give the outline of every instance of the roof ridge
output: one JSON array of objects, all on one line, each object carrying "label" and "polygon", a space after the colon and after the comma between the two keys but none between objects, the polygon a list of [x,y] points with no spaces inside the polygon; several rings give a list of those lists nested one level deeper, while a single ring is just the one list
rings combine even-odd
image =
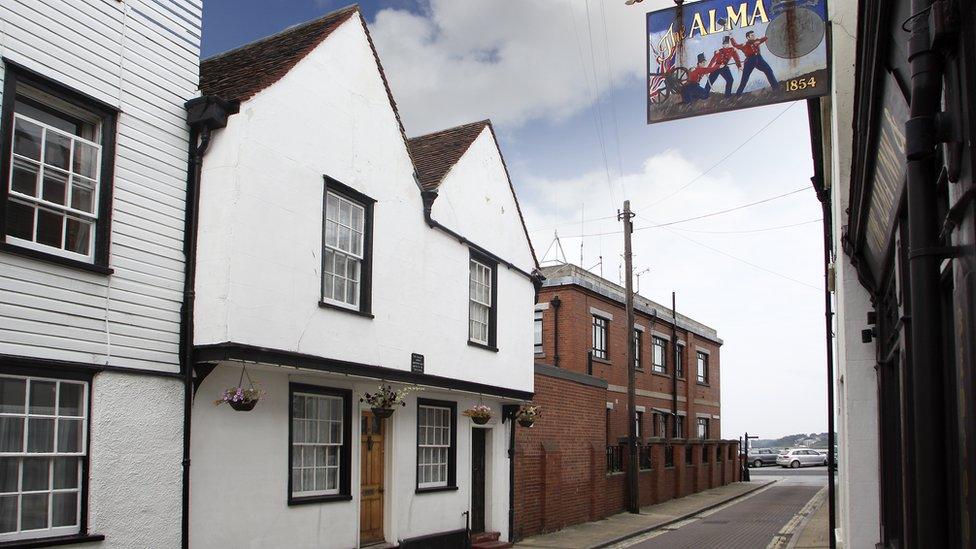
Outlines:
[{"label": "roof ridge", "polygon": [[279,37],[287,33],[294,32],[322,21],[329,18],[335,17],[347,11],[352,12],[360,10],[358,3],[353,3],[310,20],[295,24],[287,27],[277,32],[240,45],[228,50],[201,59],[200,63],[212,61],[237,52],[240,50],[266,42]]},{"label": "roof ridge", "polygon": [[486,126],[492,126],[490,119],[486,119],[465,123],[423,134],[408,138],[408,140],[412,140],[426,138],[452,131],[479,125]]}]

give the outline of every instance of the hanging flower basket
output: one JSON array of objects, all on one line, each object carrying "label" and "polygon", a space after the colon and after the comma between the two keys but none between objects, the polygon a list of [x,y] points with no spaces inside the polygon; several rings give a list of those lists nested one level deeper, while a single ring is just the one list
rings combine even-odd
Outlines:
[{"label": "hanging flower basket", "polygon": [[[242,366],[242,372],[237,386],[226,389],[220,398],[213,402],[218,406],[226,402],[236,411],[251,411],[256,405],[259,400],[265,395],[264,391],[257,388],[246,371],[246,366]],[[249,387],[245,388],[243,382],[246,375]]]},{"label": "hanging flower basket", "polygon": [[370,409],[376,418],[383,419],[388,418],[392,416],[395,410],[394,408],[388,408],[374,407]]},{"label": "hanging flower basket", "polygon": [[520,425],[527,428],[532,427],[541,412],[541,406],[526,405],[522,405],[515,414],[515,418]]},{"label": "hanging flower basket", "polygon": [[366,403],[370,406],[373,413],[377,418],[383,419],[391,417],[395,410],[396,406],[406,406],[405,398],[410,392],[423,390],[421,388],[412,386],[395,390],[391,387],[387,385],[380,385],[375,393],[364,393],[359,401]]},{"label": "hanging flower basket", "polygon": [[251,400],[249,401],[228,401],[228,403],[234,410],[239,411],[251,411],[256,405],[258,401],[256,400]]},{"label": "hanging flower basket", "polygon": [[464,411],[463,415],[470,417],[475,424],[480,425],[484,425],[491,419],[492,415],[491,408],[485,405],[476,405]]}]

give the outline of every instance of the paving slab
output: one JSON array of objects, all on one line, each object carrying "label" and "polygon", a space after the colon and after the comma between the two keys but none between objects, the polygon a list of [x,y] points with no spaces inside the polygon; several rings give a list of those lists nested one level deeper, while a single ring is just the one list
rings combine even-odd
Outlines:
[{"label": "paving slab", "polygon": [[762,480],[749,482],[739,482],[707,490],[676,499],[642,508],[640,514],[620,513],[601,520],[571,526],[556,532],[534,536],[521,541],[515,546],[523,548],[574,549],[595,549],[609,546],[631,537],[687,519],[707,510],[756,491],[772,484],[776,480]]}]

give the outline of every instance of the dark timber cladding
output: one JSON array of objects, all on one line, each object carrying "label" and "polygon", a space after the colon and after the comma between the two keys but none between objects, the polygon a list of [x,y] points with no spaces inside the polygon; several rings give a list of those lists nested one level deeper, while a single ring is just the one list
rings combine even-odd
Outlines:
[{"label": "dark timber cladding", "polygon": [[881,542],[886,547],[972,547],[976,542],[976,368],[973,361],[976,356],[976,215],[973,207],[976,123],[973,100],[976,95],[976,10],[972,2],[957,0],[864,0],[859,3],[854,126],[854,148],[848,231],[844,243],[863,285],[870,291],[877,314],[864,324],[875,323],[880,420]]}]

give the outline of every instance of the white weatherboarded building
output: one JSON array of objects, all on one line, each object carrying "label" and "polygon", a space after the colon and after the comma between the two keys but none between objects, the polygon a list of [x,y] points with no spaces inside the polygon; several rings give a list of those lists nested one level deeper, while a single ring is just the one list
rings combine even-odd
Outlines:
[{"label": "white weatherboarded building", "polygon": [[[508,537],[510,501],[509,449],[513,421],[502,419],[502,409],[531,399],[533,384],[532,317],[536,263],[491,125],[481,122],[407,140],[359,9],[351,7],[201,62],[201,92],[228,101],[234,114],[214,136],[202,168],[194,349],[199,386],[192,416],[191,546],[196,547],[356,547],[383,541],[408,547],[455,546],[467,526]],[[423,387],[388,419],[378,421],[359,397],[381,385]],[[251,412],[211,405],[228,388],[237,386],[242,377],[267,393]],[[495,417],[478,427],[461,411],[478,404],[490,405]]]},{"label": "white weatherboarded building", "polygon": [[2,88],[0,126],[0,393],[0,543],[4,547],[89,542],[78,547],[179,547],[181,540],[181,484],[184,387],[179,364],[180,318],[184,276],[183,237],[188,138],[183,102],[197,94],[201,0],[4,0],[0,5],[0,43]]}]

